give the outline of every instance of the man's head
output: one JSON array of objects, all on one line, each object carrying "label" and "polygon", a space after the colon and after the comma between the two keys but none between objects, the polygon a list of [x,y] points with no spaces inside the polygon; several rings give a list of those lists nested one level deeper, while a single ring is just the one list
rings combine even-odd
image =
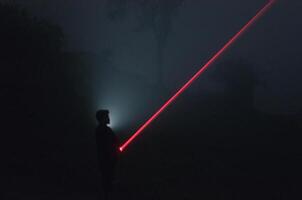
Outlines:
[{"label": "man's head", "polygon": [[110,122],[109,115],[109,111],[107,110],[98,110],[96,113],[96,118],[100,124],[105,125],[109,124]]}]

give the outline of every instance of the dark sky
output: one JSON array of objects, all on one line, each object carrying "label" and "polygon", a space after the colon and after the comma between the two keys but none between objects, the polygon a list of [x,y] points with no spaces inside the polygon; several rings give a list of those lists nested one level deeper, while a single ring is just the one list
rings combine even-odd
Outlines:
[{"label": "dark sky", "polygon": [[[88,52],[98,56],[107,49],[114,53],[114,57],[111,61],[111,65],[121,73],[129,73],[141,78],[152,85],[155,79],[156,51],[154,36],[150,30],[135,31],[138,19],[136,15],[137,8],[129,6],[127,13],[122,20],[115,22],[106,17],[106,4],[104,0],[92,0],[88,1],[78,0],[47,0],[43,1],[37,0],[8,0],[4,2],[14,2],[23,6],[28,9],[38,17],[46,18],[60,25],[63,29],[67,39],[68,50]],[[260,110],[277,113],[294,113],[301,110],[302,93],[301,74],[301,49],[302,21],[302,2],[298,0],[279,0],[272,9],[231,48],[222,59],[228,59],[240,57],[245,58],[254,65],[258,78],[266,81],[266,86],[256,88],[255,105]],[[168,88],[175,90],[192,74],[240,28],[266,2],[262,0],[244,1],[238,0],[223,1],[219,0],[185,0],[178,10],[172,21],[172,29],[164,49],[164,81]],[[221,87],[209,79],[208,81],[209,90]],[[191,92],[201,92],[195,89]]]}]

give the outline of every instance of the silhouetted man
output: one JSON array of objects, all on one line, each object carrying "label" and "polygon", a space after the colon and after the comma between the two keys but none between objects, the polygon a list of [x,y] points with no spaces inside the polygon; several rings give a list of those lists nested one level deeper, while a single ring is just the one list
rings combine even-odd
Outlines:
[{"label": "silhouetted man", "polygon": [[113,183],[118,153],[118,140],[111,128],[106,125],[110,123],[109,114],[109,110],[99,110],[96,114],[96,119],[98,120],[99,124],[96,129],[96,138],[98,158],[99,169],[101,174],[101,182],[103,190],[104,198],[108,199],[112,192]]}]

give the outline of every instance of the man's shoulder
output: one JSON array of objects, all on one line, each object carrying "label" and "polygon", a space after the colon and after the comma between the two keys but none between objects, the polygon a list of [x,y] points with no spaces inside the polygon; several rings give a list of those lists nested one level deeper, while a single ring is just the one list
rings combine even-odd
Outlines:
[{"label": "man's shoulder", "polygon": [[108,125],[106,128],[108,132],[114,133],[113,132],[113,131]]},{"label": "man's shoulder", "polygon": [[113,131],[110,127],[106,126],[97,126],[95,130],[96,130],[96,133],[105,133],[105,132],[109,133],[113,133]]}]

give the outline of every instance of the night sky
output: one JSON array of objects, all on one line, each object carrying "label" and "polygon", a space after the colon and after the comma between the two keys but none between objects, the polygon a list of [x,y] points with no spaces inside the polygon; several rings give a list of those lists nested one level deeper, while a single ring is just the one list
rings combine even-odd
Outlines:
[{"label": "night sky", "polygon": [[[120,20],[113,21],[108,18],[108,8],[105,1],[91,1],[87,2],[70,0],[64,1],[36,1],[32,0],[22,1],[11,1],[23,6],[33,12],[35,16],[48,19],[60,25],[67,37],[66,49],[90,53],[96,56],[96,63],[104,51],[109,51],[113,54],[112,67],[121,73],[130,73],[143,79],[149,84],[154,84],[157,75],[155,68],[157,56],[154,34],[149,28],[137,32],[138,22],[137,9],[133,3],[129,3],[123,12]],[[299,64],[301,60],[300,55],[301,15],[302,4],[299,0],[284,1],[280,0],[264,18],[227,53],[226,59],[234,57],[243,57],[255,64],[256,75],[267,82],[267,88],[259,87],[256,91],[256,100],[257,108],[268,112],[279,113],[294,113],[301,110],[301,103],[302,99],[300,79],[301,68]],[[232,0],[225,3],[217,0],[206,1],[184,1],[171,19],[171,29],[163,50],[164,85],[173,91],[181,85],[192,74],[240,28],[263,4],[264,0],[248,1],[244,2],[237,0]]]},{"label": "night sky", "polygon": [[[9,120],[8,127],[13,126],[20,118],[16,116],[22,113],[20,127],[11,128],[7,137],[7,171],[4,179],[8,184],[3,199],[75,199],[95,199],[96,177],[95,145],[93,132],[95,125],[94,114],[97,109],[105,108],[110,110],[111,126],[122,142],[145,121],[246,23],[265,4],[265,0],[242,1],[238,0],[223,1],[219,0],[156,0],[152,1],[94,0],[87,1],[75,0],[0,0],[1,5],[15,5],[38,22],[46,21],[59,28],[64,36],[58,54],[46,51],[42,60],[30,44],[45,43],[34,39],[24,46],[34,59],[20,62],[21,70],[9,70],[12,60],[18,60],[20,56],[15,54],[9,62],[2,58],[3,72],[10,73],[4,81],[7,109],[4,114]],[[237,41],[173,104],[121,155],[114,199],[299,199],[301,185],[302,149],[299,143],[301,139],[302,99],[301,69],[302,0],[277,0],[273,7],[262,17]],[[18,44],[2,47],[1,52],[18,49]],[[19,31],[16,37],[21,38],[27,31]],[[8,34],[16,30],[4,27]],[[37,68],[31,67],[37,57]],[[26,187],[21,186],[30,180]]]}]

